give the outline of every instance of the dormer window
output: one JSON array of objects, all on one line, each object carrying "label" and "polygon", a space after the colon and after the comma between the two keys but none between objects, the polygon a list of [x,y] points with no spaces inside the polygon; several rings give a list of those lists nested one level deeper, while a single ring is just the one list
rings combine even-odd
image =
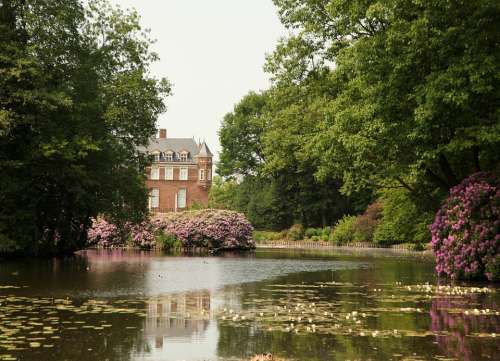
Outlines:
[{"label": "dormer window", "polygon": [[172,162],[173,160],[173,152],[169,151],[168,150],[165,154],[165,160],[168,162]]},{"label": "dormer window", "polygon": [[153,152],[153,161],[158,162],[160,158],[160,154],[159,152],[155,152],[154,154]]},{"label": "dormer window", "polygon": [[188,152],[184,151],[180,153],[180,161],[183,162],[187,162],[188,158]]}]

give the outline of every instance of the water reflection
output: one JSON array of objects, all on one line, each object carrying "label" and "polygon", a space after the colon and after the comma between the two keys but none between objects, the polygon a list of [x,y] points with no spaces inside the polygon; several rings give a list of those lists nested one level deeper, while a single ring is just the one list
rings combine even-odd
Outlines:
[{"label": "water reflection", "polygon": [[140,351],[132,355],[135,360],[168,360],[197,359],[209,355],[215,355],[215,349],[212,342],[214,337],[218,337],[216,325],[211,322],[211,293],[207,290],[166,294],[148,298],[145,302],[146,315],[143,325],[143,330],[140,336],[145,344]]},{"label": "water reflection", "polygon": [[90,251],[72,259],[19,261],[0,263],[0,359],[111,361],[205,361],[248,360],[252,355],[269,352],[288,360],[370,360],[429,359],[490,360],[500,351],[493,333],[499,333],[498,288],[449,287],[439,286],[434,276],[432,260],[365,254],[356,255],[294,251],[258,251],[251,255],[219,257],[175,257],[156,253],[115,251]]},{"label": "water reflection", "polygon": [[[500,317],[498,317],[497,304],[493,300],[489,299],[484,300],[484,295],[472,295],[466,299],[460,298],[454,298],[446,297],[433,299],[430,311],[431,323],[431,330],[437,334],[436,340],[442,353],[465,361],[473,361],[482,358],[490,358],[498,353],[499,349],[499,345],[496,339],[496,334],[500,329]],[[481,341],[477,341],[480,337]]]}]

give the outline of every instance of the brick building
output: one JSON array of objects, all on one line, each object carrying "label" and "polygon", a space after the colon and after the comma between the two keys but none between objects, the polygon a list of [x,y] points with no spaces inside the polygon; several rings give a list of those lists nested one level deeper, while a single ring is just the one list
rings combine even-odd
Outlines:
[{"label": "brick building", "polygon": [[166,129],[160,129],[158,138],[152,140],[148,146],[141,150],[147,152],[153,159],[151,167],[147,168],[147,177],[146,186],[150,190],[149,207],[152,211],[161,212],[177,211],[189,208],[195,203],[204,205],[208,204],[208,194],[212,181],[212,154],[205,142],[197,143],[193,138],[168,138]]}]

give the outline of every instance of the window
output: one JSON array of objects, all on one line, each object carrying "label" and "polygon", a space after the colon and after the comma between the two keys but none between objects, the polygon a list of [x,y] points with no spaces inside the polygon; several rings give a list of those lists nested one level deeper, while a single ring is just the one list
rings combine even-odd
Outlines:
[{"label": "window", "polygon": [[153,188],[152,190],[151,188],[149,199],[149,208],[158,208],[159,206],[159,189],[157,188]]},{"label": "window", "polygon": [[165,157],[166,161],[168,162],[172,162],[173,160],[173,154],[170,150],[169,152],[166,152]]},{"label": "window", "polygon": [[182,152],[180,155],[180,161],[183,162],[187,162],[188,154],[187,152]]},{"label": "window", "polygon": [[199,172],[199,180],[204,181],[205,179],[205,171],[204,169],[200,169]]},{"label": "window", "polygon": [[186,193],[187,193],[186,189],[180,189],[177,194],[177,207],[180,208],[186,208]]},{"label": "window", "polygon": [[188,180],[188,168],[180,168],[179,180]]},{"label": "window", "polygon": [[157,167],[152,167],[151,170],[150,178],[153,180],[158,180],[159,178],[159,168]]},{"label": "window", "polygon": [[165,179],[168,180],[173,180],[173,168],[171,167],[166,167],[165,170]]},{"label": "window", "polygon": [[154,153],[153,156],[153,160],[156,162],[158,162],[160,157],[160,154],[158,153]]},{"label": "window", "polygon": [[212,177],[211,173],[211,169],[208,169],[207,172],[207,180],[210,181],[211,179],[211,175]]}]

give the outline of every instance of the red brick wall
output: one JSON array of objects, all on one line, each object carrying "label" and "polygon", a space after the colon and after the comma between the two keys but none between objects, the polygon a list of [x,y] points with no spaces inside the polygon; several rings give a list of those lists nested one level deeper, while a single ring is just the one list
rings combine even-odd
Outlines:
[{"label": "red brick wall", "polygon": [[[208,205],[208,196],[209,188],[200,187],[198,183],[198,167],[188,167],[188,180],[179,180],[179,176],[180,170],[178,166],[174,166],[173,173],[174,180],[165,180],[165,169],[160,165],[160,180],[153,180],[149,179],[145,182],[148,189],[155,188],[159,188],[159,206],[160,210],[170,210],[175,208],[175,196],[179,189],[186,189],[186,203],[188,208],[192,206],[193,202],[200,203],[204,205]],[[147,169],[148,179],[150,173],[149,169]]]}]

